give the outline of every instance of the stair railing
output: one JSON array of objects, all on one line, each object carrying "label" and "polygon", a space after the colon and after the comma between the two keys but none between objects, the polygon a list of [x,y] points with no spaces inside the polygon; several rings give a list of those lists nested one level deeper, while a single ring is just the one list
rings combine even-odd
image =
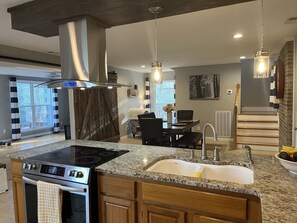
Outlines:
[{"label": "stair railing", "polygon": [[234,133],[234,145],[237,149],[237,118],[239,107],[239,102],[240,90],[240,86],[239,82],[236,86],[235,102],[234,105],[234,124],[235,128]]}]

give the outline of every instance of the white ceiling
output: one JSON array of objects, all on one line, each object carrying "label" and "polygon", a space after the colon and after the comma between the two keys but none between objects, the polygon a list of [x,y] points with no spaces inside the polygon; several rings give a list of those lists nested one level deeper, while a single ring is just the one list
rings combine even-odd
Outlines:
[{"label": "white ceiling", "polygon": [[[260,1],[250,2],[202,11],[166,18],[158,19],[158,57],[163,63],[164,70],[177,67],[231,63],[239,62],[239,56],[244,55],[251,59],[260,46]],[[149,72],[150,68],[150,64],[153,60],[154,38],[154,21],[148,21],[123,26],[113,27],[107,30],[107,38],[108,64],[112,66],[135,71],[145,72]],[[292,38],[297,35],[297,23],[291,24],[284,24],[287,18],[292,17],[297,17],[297,0],[264,0],[264,22],[265,26],[264,41],[264,47],[274,53],[278,53],[285,39]],[[28,1],[24,0],[0,0],[0,44],[18,47],[32,50],[40,52],[59,51],[59,43],[58,37],[46,38],[18,31],[12,30],[11,27],[10,15],[6,12],[7,8]],[[239,40],[232,39],[232,35],[238,31],[244,34],[243,38]],[[146,65],[146,68],[141,68],[141,65]]]}]

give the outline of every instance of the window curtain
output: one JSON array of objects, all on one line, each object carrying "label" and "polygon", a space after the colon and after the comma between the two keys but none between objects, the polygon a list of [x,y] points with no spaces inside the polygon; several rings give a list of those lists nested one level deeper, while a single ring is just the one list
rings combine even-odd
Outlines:
[{"label": "window curtain", "polygon": [[12,136],[12,140],[17,140],[21,138],[20,120],[20,116],[18,103],[17,84],[16,79],[15,77],[11,77],[9,78],[10,84],[10,98],[11,116],[11,120]]},{"label": "window curtain", "polygon": [[[176,109],[176,75],[174,75],[174,106]],[[175,119],[177,115],[175,111],[174,114]]]},{"label": "window curtain", "polygon": [[275,109],[279,109],[279,99],[276,98],[276,86],[275,81],[276,77],[275,79],[276,72],[276,68],[275,64],[272,68],[271,72],[270,83],[270,97],[269,99],[270,107],[273,107]]},{"label": "window curtain", "polygon": [[59,115],[58,98],[58,91],[57,89],[53,89],[53,106],[54,104],[53,108],[54,122],[54,131],[55,133],[60,132],[60,128]]},{"label": "window curtain", "polygon": [[149,109],[149,111],[151,107],[150,102],[150,82],[149,77],[145,77],[145,108]]}]

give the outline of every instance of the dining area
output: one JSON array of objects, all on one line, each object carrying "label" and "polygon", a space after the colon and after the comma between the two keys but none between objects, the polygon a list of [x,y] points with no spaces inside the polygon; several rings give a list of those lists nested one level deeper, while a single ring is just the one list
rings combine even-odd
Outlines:
[{"label": "dining area", "polygon": [[[197,149],[201,149],[203,140],[203,134],[200,132],[193,131],[193,128],[200,124],[200,120],[193,119],[194,115],[194,110],[177,110],[173,116],[167,115],[167,120],[160,118],[156,117],[155,112],[148,112],[143,114],[139,114],[138,116],[139,129],[141,133],[141,139],[143,145],[151,145],[171,147],[175,147]],[[172,111],[166,112],[172,115]],[[164,111],[166,110],[166,106],[164,106]]]}]

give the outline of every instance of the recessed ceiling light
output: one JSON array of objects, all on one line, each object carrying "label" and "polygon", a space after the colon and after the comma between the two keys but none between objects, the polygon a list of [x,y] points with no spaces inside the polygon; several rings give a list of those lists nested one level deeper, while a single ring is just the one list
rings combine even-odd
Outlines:
[{"label": "recessed ceiling light", "polygon": [[147,66],[143,65],[140,67],[144,68]]},{"label": "recessed ceiling light", "polygon": [[243,37],[243,34],[241,33],[237,33],[233,35],[234,40],[235,39],[239,39]]},{"label": "recessed ceiling light", "polygon": [[240,56],[241,61],[242,59],[246,59],[246,56]]}]

